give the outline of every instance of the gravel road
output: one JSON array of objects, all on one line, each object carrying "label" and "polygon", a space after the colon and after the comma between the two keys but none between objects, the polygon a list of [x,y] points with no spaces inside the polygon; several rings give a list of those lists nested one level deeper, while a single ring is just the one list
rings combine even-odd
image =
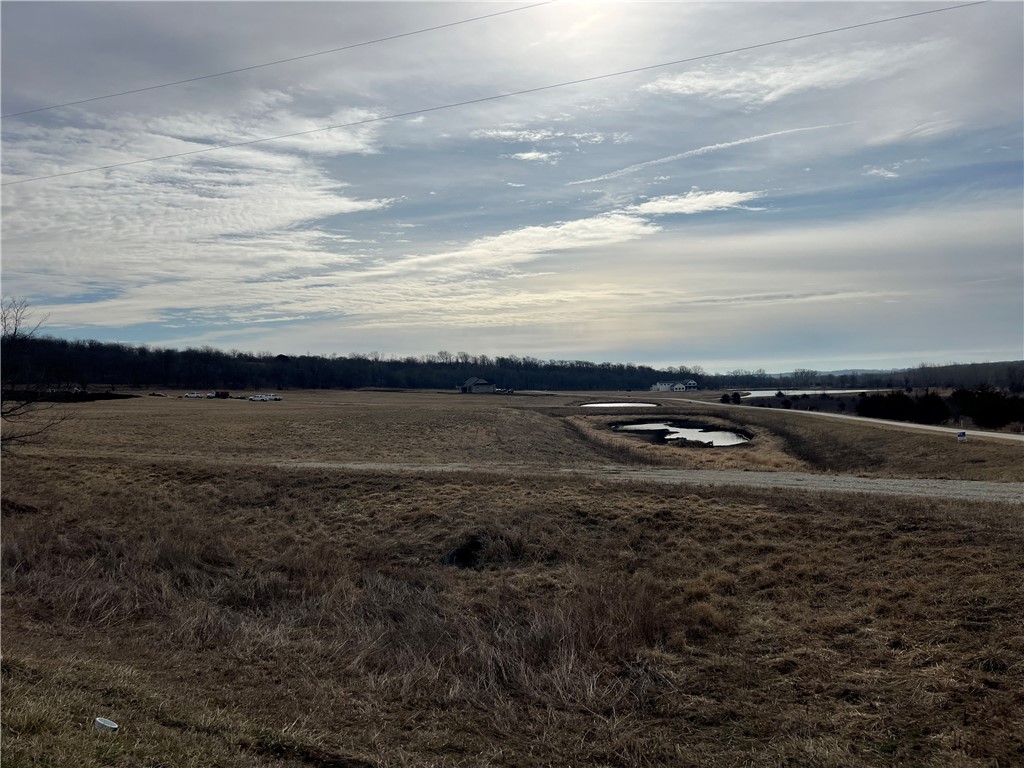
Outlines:
[{"label": "gravel road", "polygon": [[[871,424],[893,429],[945,433],[954,439],[959,431],[965,431],[969,439],[977,438],[1006,441],[1024,442],[1024,434],[997,432],[973,429],[962,430],[956,427],[950,427],[909,423],[843,414],[781,409],[772,409],[776,413],[781,413],[799,418],[803,417],[837,419],[863,424]],[[686,398],[654,398],[675,402],[727,408],[735,408],[752,407],[747,404],[735,405],[704,401]]]},{"label": "gravel road", "polygon": [[970,501],[994,501],[1024,503],[1024,483],[1006,483],[954,480],[920,479],[889,479],[791,472],[764,472],[733,470],[690,470],[612,465],[596,468],[549,470],[529,466],[497,465],[474,466],[460,463],[425,465],[396,463],[317,462],[278,463],[281,468],[304,468],[358,470],[400,473],[440,473],[481,472],[526,476],[561,477],[581,477],[604,481],[653,482],[671,485],[736,486],[757,488],[792,489],[820,492],[862,493],[955,499]]}]

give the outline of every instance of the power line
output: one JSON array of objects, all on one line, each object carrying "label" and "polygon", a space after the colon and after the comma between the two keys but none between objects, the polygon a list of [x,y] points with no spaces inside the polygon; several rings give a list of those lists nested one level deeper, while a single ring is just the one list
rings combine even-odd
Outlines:
[{"label": "power line", "polygon": [[557,0],[546,0],[544,2],[439,25],[312,53],[300,55],[210,74],[159,84],[43,107],[2,115],[0,117],[5,119],[102,100],[184,84],[301,60],[403,38],[526,10],[550,4]]},{"label": "power line", "polygon": [[171,159],[318,133],[418,115],[518,96],[683,64],[707,59],[871,26],[990,3],[993,0],[979,0],[973,2],[850,25],[692,57],[521,90],[377,117],[336,125],[193,150],[183,152],[64,172],[4,183],[0,186],[8,186],[91,172]]}]

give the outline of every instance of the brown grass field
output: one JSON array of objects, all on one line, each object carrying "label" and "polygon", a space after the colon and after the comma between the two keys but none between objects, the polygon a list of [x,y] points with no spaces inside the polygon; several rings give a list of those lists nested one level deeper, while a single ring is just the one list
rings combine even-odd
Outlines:
[{"label": "brown grass field", "polygon": [[[281,403],[150,398],[75,405],[46,441],[4,457],[2,496],[2,692],[0,728],[2,766],[315,766],[1010,766],[1024,764],[1024,506],[869,495],[702,488],[551,475],[550,470],[630,463],[662,467],[781,469],[874,476],[1021,481],[1020,446],[794,417],[758,409],[660,408],[649,413],[738,426],[755,433],[751,445],[726,449],[662,446],[613,433],[607,426],[648,412],[583,413],[578,398],[466,396],[432,393],[286,393]],[[298,462],[367,463],[363,469],[299,468]],[[389,464],[452,466],[442,473],[389,469]],[[117,735],[92,729],[97,715],[120,723]]]}]

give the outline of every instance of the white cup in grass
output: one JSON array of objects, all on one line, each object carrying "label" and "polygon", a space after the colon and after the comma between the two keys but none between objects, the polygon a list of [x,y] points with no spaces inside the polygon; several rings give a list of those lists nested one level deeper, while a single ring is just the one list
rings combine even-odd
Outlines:
[{"label": "white cup in grass", "polygon": [[97,730],[109,732],[117,732],[119,727],[117,723],[109,719],[101,717],[97,717],[95,720],[95,727]]}]

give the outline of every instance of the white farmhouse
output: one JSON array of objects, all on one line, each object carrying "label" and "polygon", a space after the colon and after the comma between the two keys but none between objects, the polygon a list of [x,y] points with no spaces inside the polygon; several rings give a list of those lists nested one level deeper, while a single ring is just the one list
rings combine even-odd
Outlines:
[{"label": "white farmhouse", "polygon": [[658,382],[651,386],[650,391],[661,392],[678,392],[693,391],[698,389],[698,383],[692,379],[684,381],[672,381]]},{"label": "white farmhouse", "polygon": [[477,377],[470,377],[464,384],[459,386],[460,393],[495,393],[496,388],[495,384],[485,379]]}]

